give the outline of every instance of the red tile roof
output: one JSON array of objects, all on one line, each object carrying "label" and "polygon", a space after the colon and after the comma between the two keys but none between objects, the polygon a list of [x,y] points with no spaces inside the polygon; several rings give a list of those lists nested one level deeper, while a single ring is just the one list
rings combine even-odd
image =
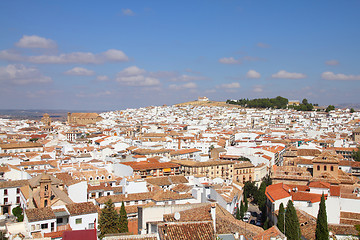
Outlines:
[{"label": "red tile roof", "polygon": [[291,196],[289,192],[289,190],[291,190],[288,186],[282,183],[277,183],[279,184],[274,184],[267,187],[265,193],[271,202]]}]

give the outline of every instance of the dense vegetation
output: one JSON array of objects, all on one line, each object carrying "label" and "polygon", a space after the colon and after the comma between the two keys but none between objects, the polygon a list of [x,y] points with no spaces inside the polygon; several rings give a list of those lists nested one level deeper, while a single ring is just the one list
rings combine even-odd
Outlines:
[{"label": "dense vegetation", "polygon": [[294,109],[298,111],[312,111],[314,106],[318,105],[309,103],[307,99],[303,99],[302,101],[303,102],[298,105],[289,105],[288,107],[288,99],[280,96],[275,97],[277,98],[262,98],[254,99],[248,100],[250,99],[229,100],[226,101],[227,104],[231,104],[238,105],[249,108],[263,108],[284,109],[288,109],[286,108]]},{"label": "dense vegetation", "polygon": [[125,210],[124,203],[122,202],[121,210],[120,211],[120,216],[115,209],[114,205],[111,200],[111,199],[105,203],[105,207],[101,210],[101,213],[99,219],[99,229],[101,233],[98,238],[102,239],[103,238],[105,234],[121,233],[128,232],[127,219],[126,211]]},{"label": "dense vegetation", "polygon": [[254,108],[286,108],[288,103],[288,99],[279,96],[275,98],[263,98],[248,100],[250,99],[240,99],[236,101],[230,100],[225,101],[229,104],[233,104],[238,105],[245,107]]},{"label": "dense vegetation", "polygon": [[354,161],[360,161],[360,147],[358,151],[353,151],[352,153],[352,157]]},{"label": "dense vegetation", "polygon": [[[259,188],[257,188],[254,182],[245,182],[244,188],[244,192],[247,198],[251,198],[253,203],[257,204],[259,208],[262,213],[262,217],[261,221],[266,223],[266,194],[265,196],[266,187],[272,184],[271,178],[269,176],[264,178]],[[264,230],[266,226],[264,223]]]}]

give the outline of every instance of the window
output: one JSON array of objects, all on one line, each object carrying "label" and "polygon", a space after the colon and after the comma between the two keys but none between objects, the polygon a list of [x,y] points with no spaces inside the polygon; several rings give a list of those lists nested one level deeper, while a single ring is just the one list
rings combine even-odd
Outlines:
[{"label": "window", "polygon": [[16,197],[16,203],[19,204],[20,202],[20,197]]},{"label": "window", "polygon": [[6,189],[4,189],[4,195],[8,195],[8,190]]},{"label": "window", "polygon": [[88,228],[90,229],[94,229],[94,223],[89,223],[88,227],[89,226]]},{"label": "window", "polygon": [[41,224],[41,229],[48,229],[48,223],[43,223],[45,224]]},{"label": "window", "polygon": [[332,165],[330,169],[332,170],[330,171],[334,171],[334,167]]},{"label": "window", "polygon": [[75,219],[75,224],[81,224],[82,222],[82,218],[79,218]]},{"label": "window", "polygon": [[320,170],[320,166],[318,164],[317,169],[319,172]]},{"label": "window", "polygon": [[4,198],[4,204],[7,204],[8,202],[8,198]]},{"label": "window", "polygon": [[327,166],[324,166],[324,171],[327,171]]},{"label": "window", "polygon": [[17,194],[20,194],[20,188],[17,188]]},{"label": "window", "polygon": [[62,224],[63,222],[63,218],[57,218],[57,224]]},{"label": "window", "polygon": [[55,226],[54,222],[51,222],[51,232],[54,232],[55,228]]},{"label": "window", "polygon": [[35,225],[31,225],[31,231],[35,231]]}]

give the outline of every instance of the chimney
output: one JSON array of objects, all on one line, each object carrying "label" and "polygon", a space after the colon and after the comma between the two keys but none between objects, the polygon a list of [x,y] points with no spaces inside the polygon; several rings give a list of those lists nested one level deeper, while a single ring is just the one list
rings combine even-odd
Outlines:
[{"label": "chimney", "polygon": [[216,205],[215,203],[211,203],[211,216],[213,223],[214,232],[216,233]]}]

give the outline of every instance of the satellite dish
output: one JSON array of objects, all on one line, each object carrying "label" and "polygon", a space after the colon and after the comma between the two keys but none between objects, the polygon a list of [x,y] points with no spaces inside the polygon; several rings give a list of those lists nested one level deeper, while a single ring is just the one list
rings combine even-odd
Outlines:
[{"label": "satellite dish", "polygon": [[179,212],[175,212],[174,216],[175,220],[180,220],[180,213]]}]

